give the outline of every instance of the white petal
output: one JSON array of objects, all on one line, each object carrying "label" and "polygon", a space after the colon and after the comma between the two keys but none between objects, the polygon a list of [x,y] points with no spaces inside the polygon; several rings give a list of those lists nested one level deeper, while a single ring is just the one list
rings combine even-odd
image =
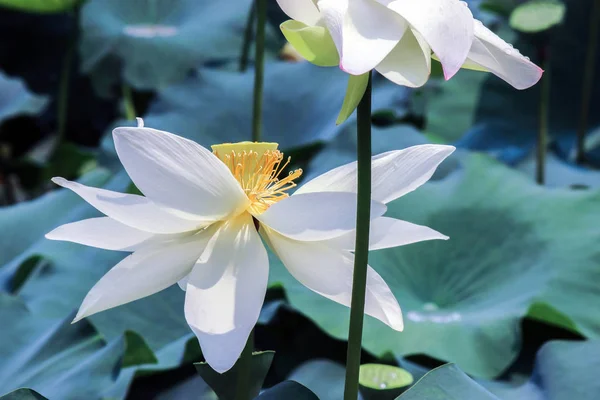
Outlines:
[{"label": "white petal", "polygon": [[184,291],[188,290],[187,289],[187,284],[189,280],[189,275],[186,275],[185,277],[181,279],[177,282],[179,287]]},{"label": "white petal", "polygon": [[98,188],[89,187],[60,177],[56,177],[51,180],[58,185],[71,190],[91,205],[107,216],[117,221],[134,228],[151,233],[168,234],[190,231],[206,226],[205,222],[181,218],[154,203],[147,198],[142,196],[120,193]]},{"label": "white petal", "polygon": [[[372,158],[372,198],[378,202],[387,203],[416,189],[430,179],[439,164],[455,150],[454,146],[438,145],[428,145],[411,146],[403,150],[392,151],[380,154]],[[317,192],[357,192],[357,163],[353,162],[339,167],[325,173],[313,179],[305,184],[295,192],[293,197],[301,194]]]},{"label": "white petal", "polygon": [[450,79],[461,67],[464,63],[474,38],[474,19],[465,1],[452,0],[376,0],[380,3],[395,11],[410,23],[412,27],[421,34],[441,61],[446,79]]},{"label": "white petal", "polygon": [[537,83],[541,78],[544,71],[499,37],[483,25],[480,21],[476,21],[475,26],[475,38],[469,54],[467,64],[463,67],[474,69],[482,69],[490,71],[517,89],[526,89]]},{"label": "white petal", "polygon": [[45,235],[47,239],[54,240],[67,241],[84,245],[108,250],[121,251],[134,251],[148,241],[158,236],[168,238],[173,235],[158,235],[133,228],[123,224],[108,217],[102,217],[88,219],[62,225]]},{"label": "white petal", "polygon": [[429,78],[431,70],[431,50],[429,46],[418,32],[413,32],[410,28],[392,52],[376,67],[377,71],[396,84],[411,87],[419,87],[424,85]]},{"label": "white petal", "polygon": [[346,72],[355,75],[361,75],[373,69],[392,51],[404,34],[407,28],[407,22],[396,13],[392,12],[385,7],[373,0],[320,0],[318,4],[327,26],[333,37],[337,38],[336,42],[340,56],[340,68]]},{"label": "white petal", "polygon": [[[428,227],[414,224],[393,218],[381,217],[371,221],[369,250],[375,250],[406,245],[423,241],[440,239],[445,240],[450,238]],[[354,252],[355,247],[356,231],[353,231],[340,237],[328,240],[327,244],[333,247]]]},{"label": "white petal", "polygon": [[[339,192],[320,192],[295,195],[274,204],[262,214],[255,216],[261,223],[288,237],[298,240],[313,241],[325,240],[340,236],[355,229],[356,223],[356,194]],[[376,218],[384,214],[387,206],[378,202],[371,202],[371,218]]]},{"label": "white petal", "polygon": [[195,266],[188,279],[185,304],[185,314],[188,323],[198,338],[204,356],[209,365],[217,372],[222,373],[230,369],[235,363],[241,353],[252,330],[258,319],[266,291],[268,278],[268,256],[249,214],[245,213],[235,219],[223,224],[212,240],[206,252]]},{"label": "white petal", "polygon": [[188,274],[203,251],[210,237],[210,230],[181,240],[176,240],[158,245],[145,246],[127,257],[106,273],[94,286],[85,297],[74,321],[75,322],[83,318],[99,312],[125,304],[156,293],[174,284]]},{"label": "white petal", "polygon": [[[300,242],[285,237],[269,229],[265,229],[269,237],[270,243],[290,273],[300,282],[313,291],[327,298],[349,307],[351,303],[354,255],[349,252],[340,250],[327,246],[322,242]],[[396,299],[388,286],[378,273],[368,266],[365,313],[378,319],[398,331],[403,331],[403,323],[401,309]]]},{"label": "white petal", "polygon": [[147,128],[127,128],[123,127],[114,129],[113,134],[116,150],[121,161],[132,180],[141,192],[154,202],[184,212],[187,218],[213,222],[234,213],[248,202],[246,195],[225,164],[208,150],[194,142],[170,133]]},{"label": "white petal", "polygon": [[277,0],[277,2],[284,13],[289,17],[293,19],[304,23],[310,26],[315,26],[319,22],[320,16],[319,11],[313,0]]}]

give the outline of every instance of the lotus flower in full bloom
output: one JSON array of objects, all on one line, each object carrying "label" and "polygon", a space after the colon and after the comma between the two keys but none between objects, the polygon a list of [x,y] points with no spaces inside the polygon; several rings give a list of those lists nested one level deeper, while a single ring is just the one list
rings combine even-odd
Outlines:
[{"label": "lotus flower in full bloom", "polygon": [[396,84],[412,87],[423,86],[427,81],[431,71],[431,57],[436,58],[441,62],[446,80],[451,78],[461,68],[465,68],[491,72],[518,89],[526,89],[538,82],[544,72],[526,57],[475,19],[464,1],[454,0],[277,0],[281,8],[292,20],[282,23],[282,30],[290,42],[303,56],[319,65],[326,66],[339,65],[341,69],[352,75],[361,75],[374,69]]},{"label": "lotus flower in full bloom", "polygon": [[[280,177],[288,162],[273,143],[243,143],[215,145],[212,152],[194,142],[170,133],[143,127],[143,123],[136,127],[119,127],[112,132],[118,156],[132,180],[144,196],[120,193],[87,186],[60,178],[53,178],[54,183],[71,190],[106,216],[61,225],[45,236],[50,239],[69,241],[109,250],[132,252],[103,276],[85,297],[74,322],[88,316],[153,294],[177,283],[185,292],[185,318],[198,339],[207,362],[218,372],[228,371],[237,360],[259,316],[267,288],[269,264],[266,248],[261,238],[268,244],[293,276],[312,291],[350,307],[355,229],[357,177],[355,163],[336,168],[306,183],[292,195],[287,194],[303,171],[297,170]],[[373,250],[446,237],[430,228],[383,216],[386,203],[414,190],[427,181],[438,166],[455,148],[442,145],[422,145],[373,156],[372,216],[370,246]],[[403,329],[402,315],[397,300],[379,274],[369,266],[365,312],[398,331]]]}]

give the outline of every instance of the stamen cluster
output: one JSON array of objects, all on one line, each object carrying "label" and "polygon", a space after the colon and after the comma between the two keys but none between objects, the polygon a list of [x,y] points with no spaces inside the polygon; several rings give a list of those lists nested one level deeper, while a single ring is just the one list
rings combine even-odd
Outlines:
[{"label": "stamen cluster", "polygon": [[297,185],[294,180],[302,175],[302,169],[293,170],[283,179],[278,178],[290,162],[291,158],[284,159],[283,153],[278,150],[266,150],[260,156],[258,152],[250,150],[238,152],[232,151],[222,155],[217,151],[213,151],[215,155],[225,163],[252,203],[247,210],[253,214],[260,214],[267,210],[271,205],[289,196],[286,192]]}]

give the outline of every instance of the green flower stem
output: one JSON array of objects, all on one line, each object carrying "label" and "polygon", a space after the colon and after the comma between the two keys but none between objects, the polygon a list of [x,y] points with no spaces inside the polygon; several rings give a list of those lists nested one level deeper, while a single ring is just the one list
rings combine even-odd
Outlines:
[{"label": "green flower stem", "polygon": [[549,46],[547,45],[543,48],[542,55],[542,61],[545,72],[542,78],[539,108],[539,122],[536,155],[536,182],[541,185],[544,185],[546,177],[546,158],[548,143],[548,119],[551,84],[551,66],[549,54]]},{"label": "green flower stem", "polygon": [[249,336],[248,340],[239,360],[237,361],[239,368],[236,383],[235,400],[251,400],[250,391],[251,380],[250,382],[252,363],[252,356],[254,340],[254,330],[252,330]]},{"label": "green flower stem", "polygon": [[357,108],[357,158],[358,162],[357,215],[355,253],[349,332],[347,354],[344,400],[354,400],[358,399],[360,362],[366,288],[370,222],[371,188],[371,111],[372,77],[370,73],[366,90]]},{"label": "green flower stem", "polygon": [[254,91],[253,112],[252,141],[257,142],[261,141],[262,122],[263,100],[264,73],[265,37],[265,32],[267,12],[267,0],[256,0],[257,25],[256,42],[255,71]]},{"label": "green flower stem", "polygon": [[249,10],[246,24],[243,41],[239,67],[240,72],[245,72],[248,66],[249,56],[253,35],[254,22],[256,18],[256,5],[253,1]]},{"label": "green flower stem", "polygon": [[122,94],[124,106],[125,118],[131,121],[135,121],[137,115],[136,112],[131,89],[127,84],[123,83],[122,86]]},{"label": "green flower stem", "polygon": [[[256,14],[257,22],[254,93],[253,110],[252,141],[259,142],[261,137],[262,121],[263,88],[264,84],[264,64],[265,32],[267,5],[267,0],[254,0],[257,2],[252,7],[246,29],[245,43],[241,63],[246,52],[246,45],[249,49],[250,38],[252,30],[252,20]],[[250,335],[238,362],[238,372],[236,385],[235,400],[251,400],[250,395],[252,360],[252,355],[254,343],[254,329]],[[247,63],[247,54],[245,63]]]},{"label": "green flower stem", "polygon": [[594,0],[593,9],[590,16],[587,55],[583,80],[581,107],[580,123],[577,135],[576,156],[576,162],[582,165],[585,161],[585,137],[588,127],[589,112],[595,75],[600,19],[600,0]]}]

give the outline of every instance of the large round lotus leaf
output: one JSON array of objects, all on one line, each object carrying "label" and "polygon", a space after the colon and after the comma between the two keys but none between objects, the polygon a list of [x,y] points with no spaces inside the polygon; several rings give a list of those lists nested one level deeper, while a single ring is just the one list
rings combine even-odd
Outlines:
[{"label": "large round lotus leaf", "polygon": [[[72,243],[51,241],[44,238],[44,234],[62,224],[82,219],[99,216],[98,212],[69,190],[58,189],[37,199],[0,210],[0,224],[5,228],[0,235],[0,291],[14,292],[15,276],[20,276],[22,281],[18,292],[28,308],[35,313],[57,324],[79,307],[84,296],[104,273],[125,257],[126,253],[101,250]],[[146,370],[162,370],[179,366],[188,352],[196,348],[188,344],[192,338],[197,343],[185,321],[183,313],[183,292],[175,286],[149,297],[93,316],[89,320],[102,336],[111,342],[121,339],[126,331],[133,330],[141,335],[156,357],[157,363],[122,370],[114,384],[106,388],[106,398],[124,398],[132,379],[139,368]],[[123,172],[111,179],[107,171],[97,170],[87,175],[81,180],[83,184],[121,192],[125,192],[131,182]],[[18,324],[10,324],[2,333],[3,342],[11,343],[10,337],[21,337]],[[25,265],[39,258],[32,270],[26,270]],[[86,321],[78,322],[75,327],[90,327]],[[109,371],[105,375],[112,380],[114,371]],[[49,351],[44,344],[39,351]],[[0,313],[5,319],[5,313],[0,308]]]},{"label": "large round lotus leaf", "polygon": [[43,111],[48,103],[47,97],[34,94],[29,91],[24,83],[21,79],[8,77],[0,71],[0,123],[9,118],[24,115],[36,115]]},{"label": "large round lotus leaf", "polygon": [[81,16],[82,37],[80,45],[82,68],[86,73],[98,68],[104,68],[115,61],[122,63],[122,75],[128,83],[139,88],[152,89],[183,79],[190,70],[208,60],[218,60],[234,58],[239,56],[241,49],[246,17],[251,4],[251,0],[235,0],[225,1],[203,0],[89,0],[82,9]]},{"label": "large round lotus leaf", "polygon": [[31,388],[48,398],[71,400],[94,398],[101,398],[109,387],[114,384],[115,372],[119,370],[124,348],[122,339],[117,339],[108,344],[88,322],[71,325],[72,314],[65,318],[53,321],[40,314],[31,313],[20,299],[0,293],[0,313],[3,325],[2,336],[0,343],[0,395],[21,387]]},{"label": "large round lotus leaf", "polygon": [[[169,131],[196,141],[205,146],[227,142],[250,140],[252,122],[253,71],[242,73],[211,69],[200,69],[197,77],[170,86],[159,92],[158,98],[152,105],[144,120],[146,126]],[[283,150],[329,140],[338,135],[346,124],[336,128],[335,121],[343,101],[348,79],[348,75],[335,68],[319,68],[305,62],[297,63],[274,62],[266,64],[265,79],[262,141],[278,142]],[[399,90],[392,85],[385,85],[384,80],[378,80],[375,85],[374,109],[392,109],[400,114],[403,110],[409,93],[405,90]],[[348,124],[356,119],[352,116]],[[110,149],[112,144],[105,144]]]},{"label": "large round lotus leaf", "polygon": [[524,399],[539,400],[596,400],[600,391],[600,382],[597,378],[597,372],[600,367],[600,340],[579,342],[553,341],[546,344],[539,350],[536,357],[535,368],[531,379],[520,386],[512,386],[506,383],[496,382],[482,382],[489,390],[505,400],[520,400]]},{"label": "large round lotus leaf", "polygon": [[[598,307],[600,296],[591,287],[598,279],[591,280],[588,273],[588,294],[579,292],[585,289],[575,277],[597,264],[600,233],[599,193],[550,190],[532,184],[526,177],[482,156],[471,156],[464,161],[464,169],[456,172],[439,182],[431,182],[412,193],[389,204],[387,215],[431,227],[449,236],[451,240],[420,243],[398,248],[375,251],[370,254],[370,263],[388,283],[403,309],[406,329],[401,333],[370,317],[366,317],[363,346],[378,356],[390,350],[397,355],[424,353],[442,360],[454,362],[467,372],[482,377],[497,376],[516,358],[520,347],[520,321],[532,303],[544,293],[551,280],[563,299],[571,297],[570,305],[580,304],[582,310],[575,315],[553,304],[574,321],[577,326],[587,325],[594,329],[591,312],[587,318],[584,311]],[[280,267],[271,269],[271,281],[283,283],[291,304],[314,321],[328,333],[339,338],[347,338],[349,310],[306,289]]]}]

